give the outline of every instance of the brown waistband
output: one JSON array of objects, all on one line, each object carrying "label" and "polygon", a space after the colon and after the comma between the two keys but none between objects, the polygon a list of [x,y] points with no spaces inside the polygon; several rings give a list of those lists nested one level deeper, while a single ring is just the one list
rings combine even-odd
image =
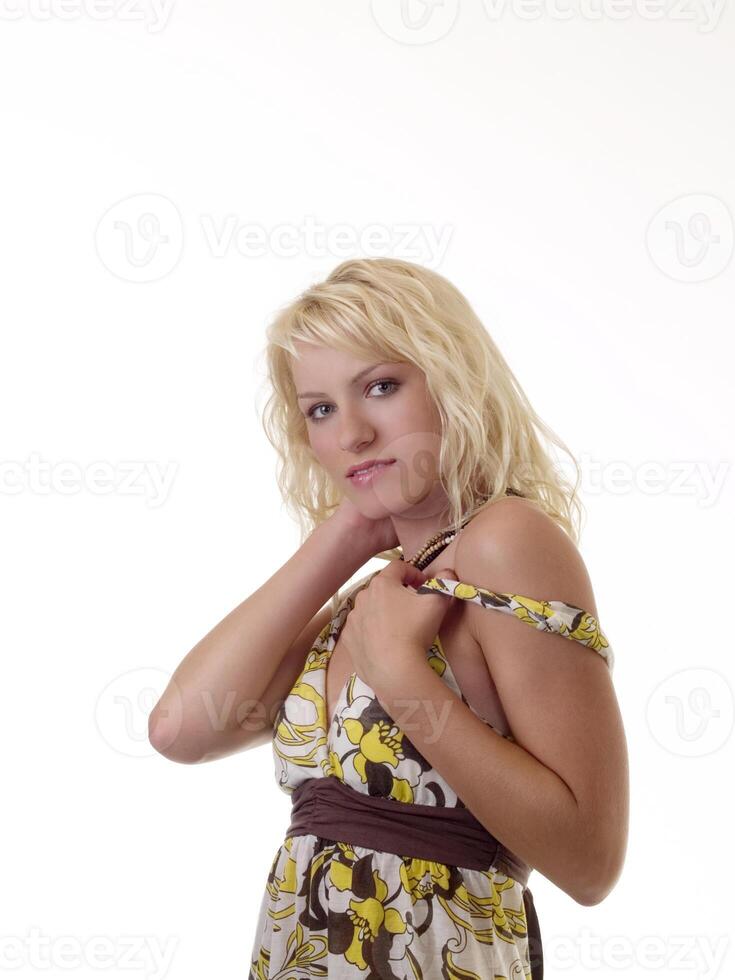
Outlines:
[{"label": "brown waistband", "polygon": [[405,857],[413,857],[476,870],[487,870],[492,867],[521,883],[528,930],[528,954],[532,980],[543,980],[543,946],[533,896],[527,882],[531,868],[489,833],[466,807],[443,807],[421,804],[411,804],[358,792],[332,776],[308,778],[293,790],[291,821],[285,836],[313,834],[324,839],[356,845]]},{"label": "brown waistband", "polygon": [[448,807],[407,803],[362,793],[341,782],[336,776],[308,778],[294,789],[292,796],[291,822],[285,836],[312,834],[327,839],[392,853],[405,857],[414,857],[470,869],[485,870],[493,867],[525,886],[532,869],[490,834],[466,807]]}]

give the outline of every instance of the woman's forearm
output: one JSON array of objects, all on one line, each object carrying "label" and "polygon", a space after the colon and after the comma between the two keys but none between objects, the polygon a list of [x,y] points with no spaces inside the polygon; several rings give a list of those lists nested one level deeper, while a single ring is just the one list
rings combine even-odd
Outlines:
[{"label": "woman's forearm", "polygon": [[150,736],[155,745],[166,745],[164,754],[179,761],[197,761],[233,751],[233,742],[244,748],[249,737],[246,719],[256,703],[263,708],[262,697],[290,646],[324,605],[370,556],[358,541],[346,542],[341,526],[328,520],[316,528],[293,555],[262,585],[205,635],[181,661],[149,719],[149,730],[152,734],[159,723],[167,730]]}]

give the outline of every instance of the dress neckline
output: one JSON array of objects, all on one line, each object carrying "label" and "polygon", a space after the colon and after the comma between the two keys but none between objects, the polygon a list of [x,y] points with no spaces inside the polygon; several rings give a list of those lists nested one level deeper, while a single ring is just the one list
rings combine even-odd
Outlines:
[{"label": "dress neckline", "polygon": [[[595,616],[578,606],[559,600],[541,600],[519,594],[497,592],[454,579],[430,577],[415,590],[420,593],[436,591],[516,616],[533,628],[562,634],[597,652],[604,658],[611,673],[614,667],[614,653]],[[317,723],[327,743],[348,686],[358,679],[373,699],[376,693],[353,671],[344,682],[339,692],[335,710],[328,719],[327,692],[327,674],[329,662],[356,595],[370,584],[373,577],[379,573],[380,568],[366,577],[359,587],[349,592],[328,625],[326,656],[320,671],[320,696],[321,706]],[[444,668],[436,673],[445,678],[448,686],[481,721],[505,738],[513,738],[512,734],[505,734],[481,715],[466,699],[458,683],[444,650],[439,632],[426,652],[426,659],[439,658]]]},{"label": "dress neckline", "polygon": [[[368,586],[373,577],[383,569],[378,569],[367,578],[360,587],[347,596],[328,625],[328,642],[323,665],[319,672],[319,692],[322,706],[319,711],[318,726],[327,744],[336,719],[343,704],[345,692],[355,680],[359,681],[371,698],[376,698],[375,692],[354,671],[350,673],[338,692],[335,709],[330,718],[327,697],[327,676],[329,663],[350,610],[349,606],[359,592]],[[439,632],[426,652],[426,660],[439,659],[443,665],[440,675],[457,696],[484,724],[498,732],[504,739],[513,737],[502,732],[481,715],[466,699],[460,688],[448,659],[445,653]],[[341,617],[341,622],[335,627]]]}]

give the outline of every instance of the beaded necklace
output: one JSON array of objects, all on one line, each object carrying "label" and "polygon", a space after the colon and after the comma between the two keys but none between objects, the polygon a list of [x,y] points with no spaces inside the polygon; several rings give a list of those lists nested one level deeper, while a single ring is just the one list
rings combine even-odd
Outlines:
[{"label": "beaded necklace", "polygon": [[[462,523],[457,531],[453,531],[439,532],[428,539],[426,543],[410,558],[406,560],[406,562],[421,570],[430,564],[437,555],[447,547],[465,525],[469,522],[470,517]],[[403,554],[399,560],[404,560]]]},{"label": "beaded necklace", "polygon": [[[456,531],[441,531],[430,537],[420,549],[410,558],[406,560],[402,554],[399,559],[408,563],[421,570],[430,564],[436,556],[444,550],[471,519],[467,518]],[[508,487],[506,494],[521,496],[523,495]]]}]

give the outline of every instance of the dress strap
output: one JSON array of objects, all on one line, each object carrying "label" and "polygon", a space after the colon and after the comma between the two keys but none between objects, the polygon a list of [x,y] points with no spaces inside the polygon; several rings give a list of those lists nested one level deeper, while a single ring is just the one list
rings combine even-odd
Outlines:
[{"label": "dress strap", "polygon": [[611,674],[614,668],[614,654],[607,638],[599,626],[597,619],[590,613],[578,607],[559,600],[541,600],[517,594],[495,592],[463,582],[446,578],[431,577],[415,589],[418,594],[438,591],[450,596],[477,603],[485,608],[500,611],[514,616],[537,630],[556,633],[578,642],[601,655],[606,661]]}]

